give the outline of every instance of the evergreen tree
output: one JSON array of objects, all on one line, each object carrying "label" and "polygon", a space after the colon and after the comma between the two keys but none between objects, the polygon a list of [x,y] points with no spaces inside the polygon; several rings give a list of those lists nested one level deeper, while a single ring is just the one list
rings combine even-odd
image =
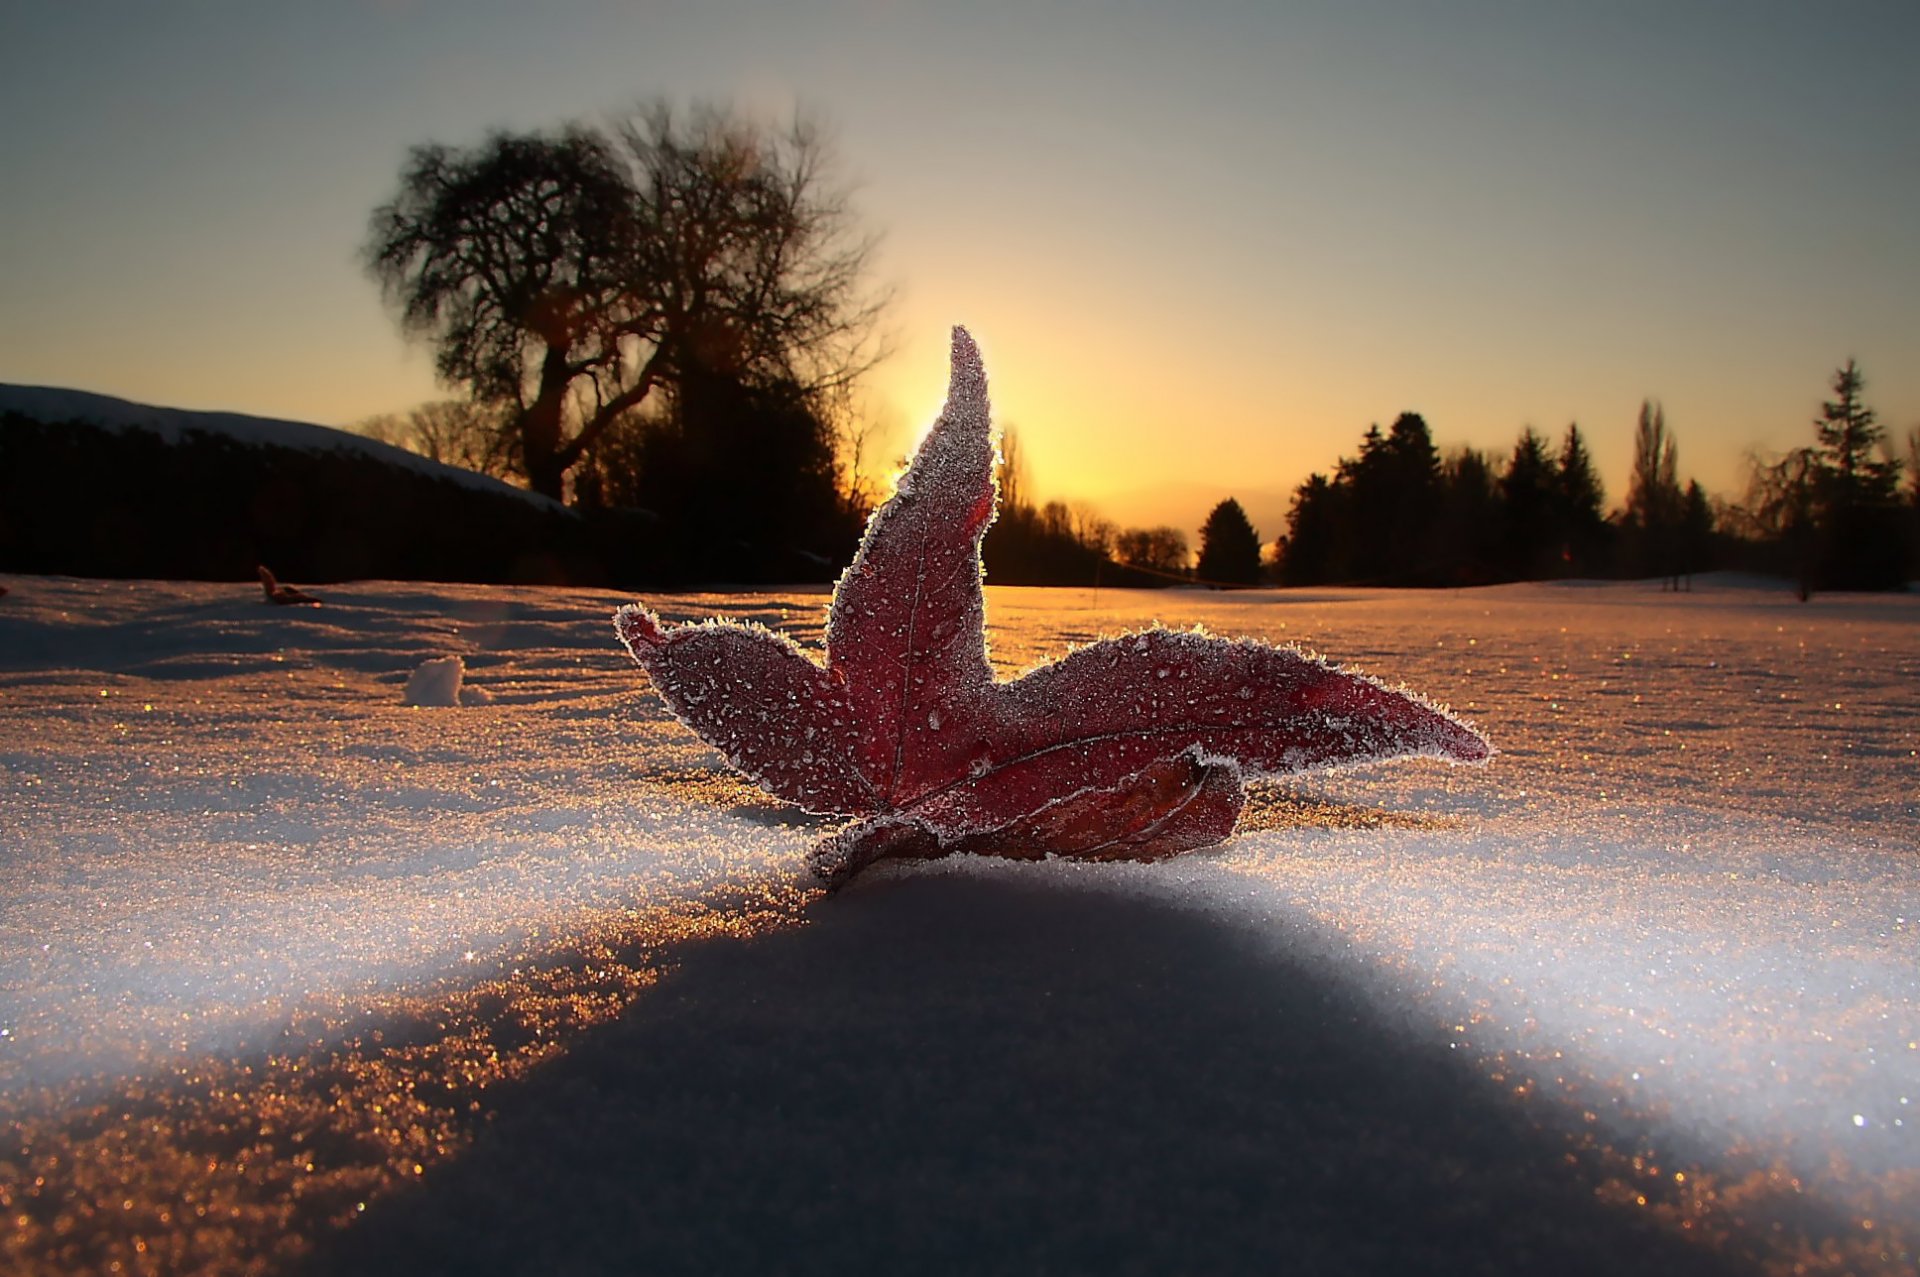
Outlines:
[{"label": "evergreen tree", "polygon": [[1697,481],[1690,481],[1683,496],[1679,538],[1680,570],[1689,580],[1693,575],[1712,566],[1714,519],[1712,508],[1704,490]]},{"label": "evergreen tree", "polygon": [[1440,509],[1435,538],[1441,583],[1459,586],[1481,584],[1491,580],[1501,528],[1500,500],[1494,459],[1478,449],[1462,446],[1449,453],[1442,466]]},{"label": "evergreen tree", "polygon": [[1557,465],[1556,500],[1556,521],[1561,539],[1561,558],[1566,569],[1578,575],[1596,575],[1604,565],[1608,529],[1604,516],[1604,490],[1577,423],[1571,423],[1564,438]]},{"label": "evergreen tree", "polygon": [[1296,488],[1288,517],[1288,531],[1278,545],[1281,580],[1288,585],[1330,584],[1345,579],[1344,542],[1344,492],[1324,475],[1316,472]]},{"label": "evergreen tree", "polygon": [[1831,385],[1837,399],[1823,402],[1821,416],[1815,422],[1819,444],[1836,489],[1831,500],[1844,505],[1882,504],[1893,499],[1898,481],[1897,465],[1889,458],[1876,459],[1875,452],[1883,446],[1886,434],[1875,413],[1860,400],[1865,381],[1854,360],[1850,359],[1835,374]]},{"label": "evergreen tree", "polygon": [[1532,427],[1525,427],[1498,485],[1503,511],[1501,565],[1503,574],[1513,579],[1537,579],[1554,574],[1559,556],[1559,541],[1556,534],[1558,476],[1546,442]]},{"label": "evergreen tree", "polygon": [[1376,423],[1363,436],[1358,457],[1340,459],[1334,481],[1343,489],[1344,501],[1345,580],[1357,583],[1379,584],[1392,567],[1395,549],[1381,519],[1391,500],[1390,464],[1385,437]]},{"label": "evergreen tree", "polygon": [[1201,581],[1230,585],[1252,585],[1260,582],[1260,539],[1237,500],[1229,498],[1213,508],[1202,528],[1197,574]]},{"label": "evergreen tree", "polygon": [[1860,396],[1866,381],[1851,358],[1835,374],[1831,385],[1836,398],[1822,403],[1821,416],[1814,421],[1817,436],[1819,529],[1818,578],[1827,589],[1893,589],[1904,583],[1907,563],[1907,535],[1898,505],[1898,464],[1886,453],[1885,432]]},{"label": "evergreen tree", "polygon": [[1383,452],[1382,504],[1374,514],[1387,542],[1382,571],[1373,575],[1390,583],[1404,585],[1430,585],[1439,583],[1440,574],[1432,536],[1440,508],[1440,460],[1425,419],[1415,412],[1400,413],[1388,431]]}]

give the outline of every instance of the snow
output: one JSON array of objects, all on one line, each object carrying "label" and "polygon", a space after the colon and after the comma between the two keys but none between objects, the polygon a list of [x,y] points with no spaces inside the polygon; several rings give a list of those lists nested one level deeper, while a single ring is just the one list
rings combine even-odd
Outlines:
[{"label": "snow", "polygon": [[0,417],[13,412],[31,420],[52,423],[83,421],[112,431],[148,430],[169,443],[178,443],[188,431],[224,436],[246,445],[280,447],[304,452],[347,451],[485,492],[510,495],[560,511],[566,507],[487,475],[437,462],[395,446],[332,427],[218,411],[198,411],[150,406],[90,392],[60,388],[0,384]]},{"label": "snow", "polygon": [[484,688],[463,686],[465,667],[461,657],[456,655],[430,659],[424,662],[408,677],[402,696],[402,704],[415,707],[448,707],[491,703],[491,695]]},{"label": "snow", "polygon": [[[320,1269],[615,1266],[640,1255],[664,1269],[1266,1270],[1278,1254],[1319,1270],[1822,1271],[1911,1271],[1920,1214],[1920,597],[1825,596],[1803,606],[1784,588],[1719,577],[1677,596],[1644,584],[1529,585],[1456,592],[1148,593],[988,589],[987,624],[1001,678],[1096,638],[1157,622],[1291,643],[1429,695],[1479,724],[1501,752],[1480,769],[1405,762],[1256,789],[1235,838],[1153,866],[954,860],[884,867],[825,899],[803,869],[805,850],[832,827],[753,792],[665,712],[613,638],[611,592],[378,583],[333,586],[323,609],[265,608],[252,586],[1,577],[0,618],[0,1107],[21,1133],[0,1169],[9,1268],[50,1272],[162,1252],[179,1268],[229,1269],[314,1252]],[[818,647],[824,592],[649,598],[665,620],[755,620]],[[445,660],[492,701],[444,714],[402,704],[409,679]],[[221,1214],[219,1230],[182,1223],[201,1207]]]}]

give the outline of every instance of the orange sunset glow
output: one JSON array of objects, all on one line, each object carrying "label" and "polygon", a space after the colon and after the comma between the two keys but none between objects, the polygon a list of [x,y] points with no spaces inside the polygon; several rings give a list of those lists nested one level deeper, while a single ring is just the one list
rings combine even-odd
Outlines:
[{"label": "orange sunset glow", "polygon": [[722,101],[771,119],[800,110],[826,122],[862,228],[881,237],[874,282],[897,292],[887,320],[898,352],[869,376],[864,403],[897,456],[938,406],[946,329],[966,322],[991,356],[998,417],[1020,427],[1038,495],[1102,503],[1119,522],[1197,522],[1212,498],[1239,492],[1269,538],[1295,484],[1350,451],[1366,426],[1418,410],[1441,442],[1504,451],[1527,424],[1552,437],[1579,422],[1613,501],[1621,497],[1639,402],[1662,401],[1688,471],[1717,493],[1739,489],[1745,451],[1798,444],[1832,367],[1856,357],[1896,438],[1920,420],[1919,258],[1908,225],[1920,169],[1906,85],[1914,18],[1902,6],[1849,6],[1845,19],[1792,6],[1636,6],[1525,16],[1488,4],[990,8],[846,3],[807,14],[750,5],[573,5],[466,16],[431,4],[353,5],[307,13],[49,7],[14,19],[5,47],[7,234],[0,246],[0,379],[342,425],[439,397],[428,352],[403,340],[355,256],[409,146],[615,115],[647,95]]}]

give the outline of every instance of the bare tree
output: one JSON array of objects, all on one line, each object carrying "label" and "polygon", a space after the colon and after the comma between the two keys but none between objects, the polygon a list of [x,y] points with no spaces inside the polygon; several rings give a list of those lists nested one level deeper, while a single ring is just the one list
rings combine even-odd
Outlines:
[{"label": "bare tree", "polygon": [[1155,572],[1177,574],[1185,572],[1189,565],[1189,543],[1186,534],[1179,529],[1165,525],[1152,528],[1129,528],[1117,534],[1114,545],[1115,556],[1121,563]]},{"label": "bare tree", "polygon": [[1801,601],[1810,599],[1818,566],[1816,561],[1820,491],[1824,485],[1821,460],[1816,449],[1803,447],[1769,460],[1751,452],[1747,456],[1749,475],[1745,499],[1736,518],[1743,534],[1782,546]]},{"label": "bare tree", "polygon": [[782,130],[754,125],[707,107],[681,118],[657,103],[607,133],[575,125],[557,134],[497,134],[470,151],[423,145],[411,154],[395,198],[374,212],[365,258],[409,333],[433,344],[440,379],[508,412],[529,485],[546,496],[562,497],[567,474],[612,422],[644,403],[656,387],[714,373],[752,384],[780,381],[810,392],[848,385],[879,358],[874,326],[885,299],[864,287],[873,241],[855,234],[844,193],[829,184],[827,149],[818,130],[801,120]]},{"label": "bare tree", "polygon": [[1016,511],[1027,507],[1030,503],[1027,491],[1027,474],[1024,453],[1016,425],[1009,423],[1002,426],[999,444],[999,453],[996,472],[1000,508],[1004,511]]},{"label": "bare tree", "polygon": [[520,478],[523,470],[518,463],[517,444],[504,413],[488,405],[465,400],[442,400],[419,405],[405,414],[384,414],[363,420],[352,427],[356,433],[415,453],[437,462],[504,479]]},{"label": "bare tree", "polygon": [[1096,552],[1103,558],[1111,556],[1118,531],[1117,526],[1088,501],[1077,501],[1069,504],[1074,539],[1080,544]]}]

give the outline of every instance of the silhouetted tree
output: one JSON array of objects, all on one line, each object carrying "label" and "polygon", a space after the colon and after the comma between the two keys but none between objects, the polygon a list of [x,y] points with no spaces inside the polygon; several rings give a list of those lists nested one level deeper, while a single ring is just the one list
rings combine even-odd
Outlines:
[{"label": "silhouetted tree", "polygon": [[1498,479],[1493,458],[1479,450],[1464,445],[1448,453],[1442,467],[1441,511],[1434,535],[1443,583],[1453,585],[1479,585],[1493,579],[1497,545],[1503,527]]},{"label": "silhouetted tree", "polygon": [[1835,492],[1832,501],[1850,504],[1871,504],[1891,499],[1898,483],[1898,469],[1892,459],[1875,456],[1886,438],[1875,413],[1861,401],[1865,378],[1851,358],[1833,374],[1832,389],[1837,398],[1823,402],[1821,415],[1814,423],[1825,464],[1832,473]]},{"label": "silhouetted tree", "polygon": [[[982,554],[988,581],[998,584],[1041,585],[1094,585],[1103,582],[1121,584],[1105,554],[1095,546],[1082,543],[1076,536],[1074,514],[1064,502],[1052,501],[1039,508],[1025,503],[1009,507],[1003,504],[983,543]],[[1145,584],[1136,579],[1124,583]]]},{"label": "silhouetted tree", "polygon": [[1818,462],[1819,582],[1827,588],[1876,589],[1897,587],[1905,581],[1907,537],[1898,499],[1899,467],[1887,449],[1884,430],[1860,397],[1866,381],[1851,358],[1835,374],[1831,384],[1835,399],[1823,401],[1820,417],[1815,420]]},{"label": "silhouetted tree", "polygon": [[1114,545],[1115,557],[1120,563],[1149,571],[1173,575],[1182,574],[1187,570],[1190,550],[1187,535],[1177,528],[1165,525],[1152,528],[1129,528],[1117,534]]},{"label": "silhouetted tree", "polygon": [[1203,581],[1232,585],[1251,585],[1259,583],[1261,575],[1259,536],[1236,499],[1228,498],[1213,508],[1200,531],[1201,540],[1196,575]]},{"label": "silhouetted tree", "polygon": [[800,122],[783,132],[757,128],[707,109],[683,121],[658,104],[608,134],[577,125],[556,134],[497,134],[475,148],[416,147],[402,172],[399,193],[373,215],[365,259],[410,333],[432,342],[439,377],[483,402],[504,406],[530,487],[557,500],[571,471],[599,436],[661,386],[712,373],[740,385],[792,386],[808,392],[847,382],[872,363],[867,344],[878,305],[861,288],[870,243],[852,236],[844,198],[824,183],[826,155],[818,134]]},{"label": "silhouetted tree", "polygon": [[1427,423],[1418,413],[1401,413],[1368,457],[1364,456],[1354,497],[1355,532],[1366,556],[1355,568],[1360,579],[1398,585],[1435,584],[1439,574],[1432,533],[1440,509],[1440,463]]},{"label": "silhouetted tree", "polygon": [[1679,569],[1683,575],[1686,589],[1690,590],[1692,576],[1711,567],[1713,556],[1714,513],[1705,491],[1698,482],[1690,480],[1683,495],[1678,541]]},{"label": "silhouetted tree", "polygon": [[1499,482],[1502,517],[1502,574],[1515,579],[1537,579],[1555,574],[1559,560],[1559,479],[1545,439],[1531,427],[1524,428]]},{"label": "silhouetted tree", "polygon": [[1624,519],[1633,571],[1643,575],[1657,575],[1667,579],[1669,585],[1677,587],[1679,571],[1679,540],[1683,498],[1677,475],[1677,443],[1665,424],[1663,409],[1658,403],[1648,400],[1642,403],[1635,434],[1634,451]]},{"label": "silhouetted tree", "polygon": [[1905,501],[1908,509],[1909,541],[1907,562],[1911,571],[1912,566],[1920,563],[1920,425],[1909,430],[1907,437]]},{"label": "silhouetted tree", "polygon": [[1577,423],[1571,423],[1563,440],[1556,468],[1555,519],[1561,543],[1560,553],[1563,569],[1582,576],[1599,575],[1605,567],[1609,529],[1604,516],[1605,492]]},{"label": "silhouetted tree", "polygon": [[1031,502],[1021,439],[1016,428],[1003,426],[995,475],[1000,497],[998,517],[988,530],[981,549],[988,580],[998,584],[1037,585],[1161,585],[1161,581],[1116,565],[1110,557],[1121,533],[1091,505],[1054,500],[1037,507]]},{"label": "silhouetted tree", "polygon": [[1397,549],[1390,530],[1384,525],[1383,519],[1393,500],[1393,468],[1386,437],[1375,423],[1364,433],[1357,457],[1339,459],[1334,481],[1343,495],[1344,579],[1357,583],[1383,584],[1396,563]]},{"label": "silhouetted tree", "polygon": [[412,451],[435,461],[503,479],[512,479],[525,473],[518,460],[517,442],[506,429],[500,411],[488,405],[467,400],[443,400],[421,404],[403,415],[383,415],[358,423],[355,432]]},{"label": "silhouetted tree", "polygon": [[641,561],[634,573],[665,580],[751,582],[828,579],[851,558],[860,523],[839,498],[830,430],[802,388],[788,383],[755,384],[718,372],[690,369],[680,377],[652,417],[626,419],[601,435],[580,472],[582,504],[644,509],[657,519],[652,537],[628,550]]},{"label": "silhouetted tree", "polygon": [[1322,474],[1316,472],[1296,488],[1289,512],[1287,533],[1278,540],[1276,547],[1281,582],[1290,585],[1329,584],[1344,579],[1346,572],[1344,550],[1345,492]]},{"label": "silhouetted tree", "polygon": [[1816,584],[1818,564],[1818,511],[1821,463],[1813,448],[1800,448],[1770,462],[1749,453],[1749,481],[1743,509],[1747,535],[1772,548],[1778,559],[1767,565],[1785,571],[1795,582],[1801,601],[1809,599]]}]

